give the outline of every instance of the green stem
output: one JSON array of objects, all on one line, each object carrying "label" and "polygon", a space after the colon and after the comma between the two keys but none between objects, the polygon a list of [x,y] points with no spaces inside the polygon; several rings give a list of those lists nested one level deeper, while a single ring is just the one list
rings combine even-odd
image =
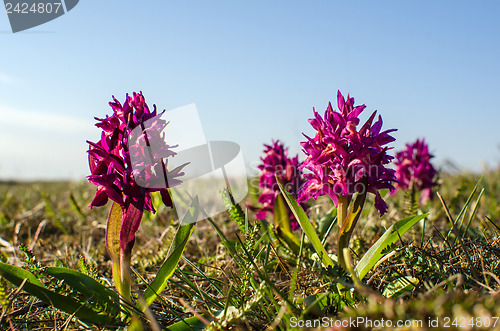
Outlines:
[{"label": "green stem", "polygon": [[[361,214],[364,204],[367,192],[365,189],[364,192],[358,193],[354,202],[353,203],[349,213],[347,213],[347,209],[351,199],[351,197],[348,199],[344,197],[339,198],[339,217],[344,220],[342,222],[339,230],[338,247],[338,263],[343,269],[347,271],[346,264],[343,252],[344,248],[348,248],[351,235]],[[366,186],[366,178],[364,178],[363,182]]]},{"label": "green stem", "polygon": [[[347,215],[348,203],[348,199],[344,196],[338,194],[338,205],[337,210],[339,230],[339,234],[342,234],[343,226]],[[349,237],[340,235],[339,236],[337,254],[338,262],[341,267],[346,270],[344,257],[343,252],[343,247],[348,247],[349,241]]]},{"label": "green stem", "polygon": [[[133,241],[126,245],[125,249],[121,249],[120,254],[120,275],[119,273],[120,283],[118,289],[121,299],[120,299],[122,304],[125,309],[130,311],[127,306],[131,304],[131,263],[132,249],[134,245],[134,241]],[[125,319],[127,315],[124,311],[122,314],[122,319]]]},{"label": "green stem", "polygon": [[130,267],[131,261],[131,254],[122,253],[120,258],[121,274],[120,276],[121,280],[120,293],[124,301],[131,302],[131,271]]}]

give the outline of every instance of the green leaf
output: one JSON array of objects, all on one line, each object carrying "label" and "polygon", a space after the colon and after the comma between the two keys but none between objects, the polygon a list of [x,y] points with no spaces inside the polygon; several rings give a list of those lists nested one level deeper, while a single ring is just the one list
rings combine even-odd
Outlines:
[{"label": "green leaf", "polygon": [[45,285],[34,275],[28,271],[18,267],[0,262],[0,271],[4,277],[6,279],[10,282],[19,287],[23,280],[26,279],[28,283],[41,288],[45,288]]},{"label": "green leaf", "polygon": [[327,308],[331,307],[331,302],[332,304],[333,298],[337,295],[334,293],[319,293],[317,294],[308,296],[303,299],[304,311],[305,309],[305,314],[312,314],[316,316],[324,316],[324,313]]},{"label": "green leaf", "polygon": [[120,245],[120,232],[122,220],[122,210],[120,205],[114,202],[113,203],[109,213],[106,230],[106,245],[107,249],[112,261],[112,272],[115,285],[118,291],[122,293],[121,289],[122,285],[121,277],[120,256],[121,252]]},{"label": "green leaf", "polygon": [[331,267],[332,269],[335,266],[322,244],[302,207],[298,204],[295,198],[289,193],[285,190],[282,184],[277,177],[277,183],[284,197],[290,208],[294,214],[301,227],[313,246],[318,255],[320,256],[324,266],[327,268]]},{"label": "green leaf", "polygon": [[69,286],[80,293],[96,302],[106,311],[111,315],[118,314],[126,311],[121,309],[119,296],[117,293],[103,285],[92,278],[84,274],[67,268],[57,267],[48,267],[46,270],[47,274],[57,279],[65,282]]},{"label": "green leaf", "polygon": [[383,291],[382,295],[388,298],[397,298],[407,292],[411,291],[416,287],[414,286],[420,282],[417,278],[410,276],[403,276],[405,277],[400,277],[391,282],[387,285]]},{"label": "green leaf", "polygon": [[[159,270],[155,278],[145,291],[143,296],[148,306],[152,303],[163,290],[166,287],[168,279],[172,276],[181,258],[187,243],[194,229],[195,221],[197,220],[199,211],[199,205],[197,199],[194,199],[189,210],[178,229],[169,249],[168,256]],[[138,307],[143,311],[146,307]]]},{"label": "green leaf", "polygon": [[101,312],[97,312],[84,305],[84,303],[78,302],[70,297],[56,293],[48,289],[31,273],[21,268],[0,262],[0,274],[7,280],[19,288],[25,279],[26,281],[22,288],[25,291],[46,303],[55,307],[56,308],[69,314],[73,314],[80,319],[101,324],[115,324],[119,322],[117,318],[108,315]]},{"label": "green leaf", "polygon": [[389,245],[394,243],[405,233],[415,224],[428,215],[428,213],[406,218],[390,226],[386,231],[377,241],[365,254],[356,266],[355,270],[360,280],[363,278],[380,259],[383,255],[383,250]]},{"label": "green leaf", "polygon": [[168,326],[167,330],[174,331],[191,331],[202,330],[205,328],[205,324],[197,317],[196,316],[192,316],[192,317],[185,319]]},{"label": "green leaf", "polygon": [[275,200],[274,209],[273,211],[274,215],[275,226],[280,227],[281,230],[290,232],[291,228],[289,216],[287,208],[281,194],[278,194]]},{"label": "green leaf", "polygon": [[274,216],[274,221],[277,233],[295,253],[298,253],[300,245],[300,242],[296,234],[292,232],[290,222],[289,214],[285,203],[281,194],[278,194],[275,200],[274,208],[273,212]]}]

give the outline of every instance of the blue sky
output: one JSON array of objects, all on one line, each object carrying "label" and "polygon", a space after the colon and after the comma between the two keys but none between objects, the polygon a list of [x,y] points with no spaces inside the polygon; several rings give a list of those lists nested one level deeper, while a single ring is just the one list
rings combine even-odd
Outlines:
[{"label": "blue sky", "polygon": [[125,93],[142,90],[148,103],[168,110],[195,102],[207,138],[211,140],[229,140],[239,143],[249,164],[257,162],[264,144],[279,138],[289,146],[291,154],[300,153],[301,133],[314,134],[306,120],[312,116],[312,108],[322,112],[330,100],[335,101],[337,89],[354,97],[357,104],[367,104],[364,119],[376,108],[382,116],[385,129],[397,128],[395,150],[418,137],[425,137],[438,165],[449,159],[464,169],[480,170],[483,164],[497,166],[500,161],[500,92],[500,19],[500,3],[493,1],[468,2],[462,1],[163,1],[110,1],[82,1],[69,13],[48,23],[20,33],[11,33],[6,12],[0,13],[0,178],[47,179],[78,179],[88,175],[85,140],[97,140],[99,132],[94,126],[93,116],[103,116],[111,111],[107,104],[113,95],[123,101]]}]

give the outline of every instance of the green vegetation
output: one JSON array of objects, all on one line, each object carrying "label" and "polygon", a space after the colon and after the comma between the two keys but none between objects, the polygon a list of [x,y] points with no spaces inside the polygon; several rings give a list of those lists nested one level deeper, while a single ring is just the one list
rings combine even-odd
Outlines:
[{"label": "green vegetation", "polygon": [[[157,214],[146,213],[137,234],[132,259],[132,305],[125,304],[114,290],[111,261],[106,249],[106,223],[110,206],[88,209],[96,188],[88,183],[45,182],[28,183],[0,182],[0,330],[146,330],[233,329],[237,330],[290,329],[300,320],[317,320],[326,317],[336,320],[363,317],[373,320],[421,320],[424,324],[413,329],[429,329],[428,321],[439,319],[442,326],[449,319],[449,329],[461,329],[460,324],[466,319],[468,329],[491,329],[496,317],[500,317],[500,171],[488,170],[483,177],[473,174],[440,174],[439,197],[419,207],[411,195],[401,192],[385,198],[390,210],[381,219],[369,195],[350,240],[350,250],[344,250],[348,273],[338,266],[336,213],[328,199],[322,198],[312,204],[307,217],[290,196],[284,196],[275,211],[279,225],[283,223],[284,203],[289,203],[304,231],[276,230],[272,221],[258,221],[245,204],[233,205],[227,192],[220,192],[230,211],[191,226],[181,227],[174,211],[162,206],[160,196],[152,196]],[[257,205],[256,199],[249,194],[246,203]]]}]

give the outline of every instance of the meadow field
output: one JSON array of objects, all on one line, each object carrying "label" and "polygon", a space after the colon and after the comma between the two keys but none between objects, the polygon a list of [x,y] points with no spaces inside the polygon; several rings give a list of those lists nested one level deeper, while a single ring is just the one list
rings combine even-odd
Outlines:
[{"label": "meadow field", "polygon": [[[0,259],[4,264],[28,271],[49,290],[74,301],[96,313],[96,318],[54,304],[41,292],[26,284],[37,282],[24,274],[27,281],[16,285],[16,270],[3,267],[0,280],[1,330],[50,330],[167,329],[229,329],[233,330],[302,329],[413,329],[437,329],[468,330],[500,328],[500,238],[500,170],[485,170],[483,174],[440,171],[437,190],[441,196],[420,206],[404,191],[391,196],[384,192],[389,211],[381,218],[375,211],[372,199],[368,198],[350,243],[351,262],[354,267],[392,224],[415,215],[427,215],[395,240],[387,240],[381,247],[365,275],[359,279],[336,265],[332,268],[322,267],[311,240],[300,229],[294,232],[300,246],[295,248],[281,233],[270,218],[263,221],[257,220],[251,206],[257,206],[258,188],[250,184],[251,191],[244,203],[233,205],[225,196],[229,211],[196,223],[180,260],[163,290],[147,310],[127,308],[133,313],[121,317],[108,306],[124,304],[119,302],[103,303],[101,297],[91,295],[67,276],[57,276],[50,267],[67,268],[76,271],[77,278],[85,275],[113,291],[112,265],[105,242],[109,206],[89,209],[96,187],[86,182],[1,182],[0,187]],[[174,211],[162,205],[159,196],[152,194],[157,213],[146,212],[138,231],[131,261],[132,277],[132,302],[136,304],[167,258],[179,221]],[[337,254],[336,210],[328,198],[310,202],[309,219],[327,253]],[[353,326],[343,322],[364,317],[364,323]],[[87,289],[96,290],[85,279]]]}]

